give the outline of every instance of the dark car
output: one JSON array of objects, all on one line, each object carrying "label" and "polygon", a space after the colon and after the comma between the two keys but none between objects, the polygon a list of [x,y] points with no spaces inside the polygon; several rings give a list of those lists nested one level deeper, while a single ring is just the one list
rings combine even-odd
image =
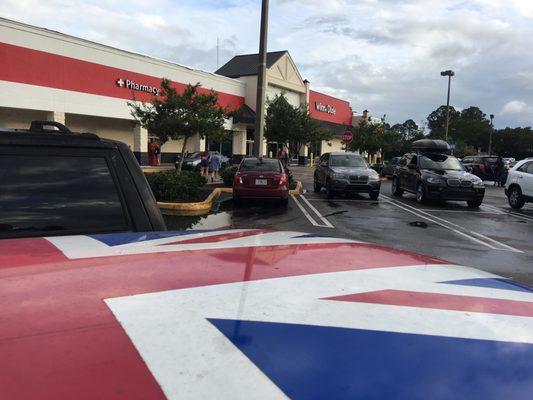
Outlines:
[{"label": "dark car", "polygon": [[[189,154],[184,158],[182,168],[183,170],[187,170],[200,171],[201,167],[200,165],[201,161],[201,152],[194,152]],[[221,170],[225,168],[230,165],[230,161],[229,157],[222,155],[215,151],[209,151],[210,155],[217,153],[221,156]],[[176,167],[177,167],[180,161],[180,156],[177,156],[175,163]]]},{"label": "dark car", "polygon": [[401,158],[402,157],[393,157],[388,164],[384,165],[381,171],[381,177],[392,177],[397,164]]},{"label": "dark car", "polygon": [[126,144],[116,141],[102,138],[90,133],[73,133],[64,125],[51,121],[34,121],[29,129],[0,129],[0,238],[117,232],[166,230],[165,224],[152,192],[136,159]]},{"label": "dark car", "polygon": [[484,184],[480,178],[466,171],[462,164],[454,157],[442,151],[447,149],[448,145],[442,141],[438,141],[442,147],[439,152],[439,147],[430,147],[427,151],[422,147],[415,152],[405,154],[397,165],[392,182],[392,191],[394,195],[400,196],[406,191],[416,194],[416,198],[419,203],[425,203],[431,200],[438,200],[443,201],[447,200],[466,201],[469,207],[479,207],[482,203],[485,191]]},{"label": "dark car", "polygon": [[498,157],[496,156],[478,155],[476,156],[467,156],[462,159],[462,163],[468,171],[477,176],[483,180],[488,180],[492,181],[496,179],[495,172],[495,164],[497,163]]},{"label": "dark car", "polygon": [[379,174],[369,166],[365,159],[357,153],[343,152],[324,153],[317,164],[314,174],[314,188],[315,192],[320,192],[323,187],[326,188],[328,198],[332,198],[335,194],[344,193],[368,193],[371,199],[378,199],[381,185]]},{"label": "dark car", "polygon": [[233,196],[234,202],[238,203],[241,199],[279,199],[284,205],[288,205],[289,187],[287,174],[281,162],[277,159],[265,158],[246,158],[241,161],[235,176],[233,187]]}]

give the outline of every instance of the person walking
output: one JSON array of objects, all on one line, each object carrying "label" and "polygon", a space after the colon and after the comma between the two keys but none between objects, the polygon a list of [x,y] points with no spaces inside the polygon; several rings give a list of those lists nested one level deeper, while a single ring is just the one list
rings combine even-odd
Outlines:
[{"label": "person walking", "polygon": [[504,169],[504,164],[503,160],[501,156],[498,156],[498,158],[494,166],[494,173],[495,181],[497,186],[503,186],[504,182],[501,181],[503,181]]},{"label": "person walking", "polygon": [[208,151],[204,151],[201,153],[200,160],[200,164],[201,172],[202,176],[205,176],[206,180],[209,178],[208,169],[209,171],[209,161],[210,157]]},{"label": "person walking", "polygon": [[209,167],[211,171],[211,182],[213,182],[218,179],[218,175],[221,165],[221,156],[217,153],[219,152],[214,152],[211,156],[209,160]]},{"label": "person walking", "polygon": [[149,158],[148,162],[149,166],[158,166],[160,165],[158,156],[160,153],[160,148],[158,144],[154,139],[155,138],[150,138],[148,145],[148,154]]}]

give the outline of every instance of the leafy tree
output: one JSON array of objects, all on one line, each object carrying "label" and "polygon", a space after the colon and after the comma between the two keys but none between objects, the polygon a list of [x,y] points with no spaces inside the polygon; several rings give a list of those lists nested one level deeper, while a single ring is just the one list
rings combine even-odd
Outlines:
[{"label": "leafy tree", "polygon": [[517,160],[533,156],[533,130],[529,127],[524,127],[510,128],[508,127],[504,129],[496,130],[493,134],[493,145],[494,153],[502,156],[515,157]]},{"label": "leafy tree", "polygon": [[283,93],[278,95],[268,103],[267,114],[265,120],[265,136],[267,140],[282,143],[291,143],[296,153],[299,153],[301,146],[326,140],[331,140],[333,136],[333,131],[326,129],[321,129],[319,123],[315,120],[311,118],[308,105],[303,103],[299,107],[295,107],[290,104]]},{"label": "leafy tree", "polygon": [[[445,139],[446,113],[446,109],[448,108],[444,105],[431,112],[427,118],[428,122],[428,127],[430,131],[429,137],[436,139]],[[450,106],[449,119],[449,133],[452,128],[456,126],[456,122],[460,117],[460,112],[456,110],[453,106]]]},{"label": "leafy tree", "polygon": [[135,97],[132,102],[128,102],[133,117],[147,130],[158,137],[160,143],[163,144],[169,140],[182,140],[181,158],[177,169],[181,172],[186,146],[189,139],[197,134],[203,137],[207,134],[215,136],[221,135],[224,128],[224,121],[228,111],[218,105],[218,95],[213,91],[203,94],[198,91],[200,84],[193,85],[189,84],[181,94],[172,86],[170,80],[164,78],[161,83],[160,97],[153,97],[151,104],[135,102]]},{"label": "leafy tree", "polygon": [[371,154],[373,154],[380,150],[385,144],[384,126],[380,123],[374,123],[370,120],[361,120],[357,126],[352,128],[353,134],[353,140],[346,145],[348,151],[365,151]]}]

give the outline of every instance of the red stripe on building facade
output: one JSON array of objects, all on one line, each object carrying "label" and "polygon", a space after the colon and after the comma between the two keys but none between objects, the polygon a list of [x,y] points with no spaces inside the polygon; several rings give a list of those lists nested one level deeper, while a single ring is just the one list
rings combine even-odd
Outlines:
[{"label": "red stripe on building facade", "polygon": [[[160,88],[161,78],[64,56],[13,45],[5,43],[0,43],[0,80],[97,95],[132,100],[132,91],[126,87],[117,85],[117,80],[130,81],[150,87]],[[233,110],[244,104],[244,98],[240,96],[221,92],[217,92],[220,106],[227,107]],[[135,91],[136,100],[147,102],[151,100],[153,94],[141,91]],[[187,83],[173,82],[173,86],[179,91],[183,91]],[[199,92],[208,93],[210,88],[204,86]]]}]

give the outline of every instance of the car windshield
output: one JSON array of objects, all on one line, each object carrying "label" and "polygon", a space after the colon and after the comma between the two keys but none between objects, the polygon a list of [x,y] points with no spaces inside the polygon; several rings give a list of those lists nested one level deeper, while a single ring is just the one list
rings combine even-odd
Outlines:
[{"label": "car windshield", "polygon": [[459,171],[463,171],[465,169],[460,162],[455,157],[442,154],[426,154],[421,156],[420,157],[420,166],[422,169],[437,170]]},{"label": "car windshield", "polygon": [[262,171],[281,172],[280,162],[278,160],[270,159],[247,159],[243,161],[241,167],[241,171]]},{"label": "car windshield", "polygon": [[363,157],[357,155],[349,154],[344,155],[332,155],[330,160],[330,166],[335,167],[367,167],[366,162]]},{"label": "car windshield", "polygon": [[194,152],[190,154],[186,157],[191,158],[196,158],[200,156],[200,152]]}]

